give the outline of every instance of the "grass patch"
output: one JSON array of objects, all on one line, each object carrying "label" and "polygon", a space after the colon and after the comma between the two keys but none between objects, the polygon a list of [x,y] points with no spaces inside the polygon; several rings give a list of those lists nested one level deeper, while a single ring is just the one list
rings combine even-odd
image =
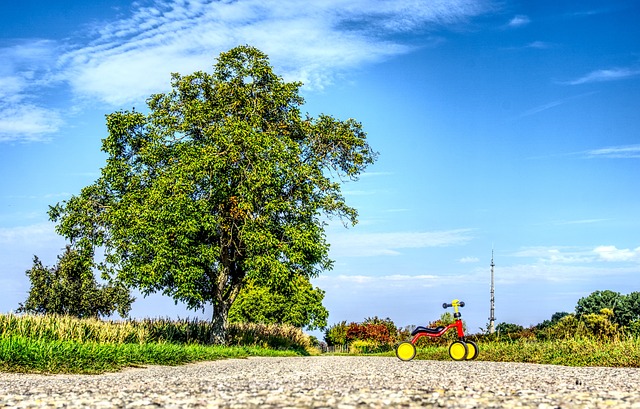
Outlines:
[{"label": "grass patch", "polygon": [[206,346],[194,344],[188,345],[181,345],[165,343],[127,344],[63,341],[47,341],[13,336],[0,339],[0,371],[39,373],[66,373],[93,374],[116,371],[128,367],[137,367],[147,365],[177,365],[194,362],[215,360],[229,358],[245,358],[251,356],[298,356],[304,354],[302,350],[276,350],[253,346],[248,347],[234,346]]},{"label": "grass patch", "polygon": [[[576,339],[550,340],[520,339],[512,341],[486,341],[478,342],[479,354],[477,360],[503,362],[515,362],[572,366],[580,367],[587,366],[614,367],[640,367],[640,338],[630,338],[618,340],[601,340],[590,338],[574,338]],[[430,360],[451,360],[448,353],[448,345],[430,345],[425,347],[418,348],[415,359]],[[387,356],[394,356],[394,352],[383,354]]]}]

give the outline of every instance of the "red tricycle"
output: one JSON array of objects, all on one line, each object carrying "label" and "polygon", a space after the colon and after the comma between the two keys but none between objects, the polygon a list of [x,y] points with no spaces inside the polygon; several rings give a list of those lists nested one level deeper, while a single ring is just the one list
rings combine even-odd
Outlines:
[{"label": "red tricycle", "polygon": [[411,334],[413,338],[409,341],[405,341],[398,344],[395,351],[398,358],[403,361],[410,361],[416,356],[416,349],[415,344],[418,339],[424,336],[433,337],[441,337],[448,329],[457,328],[458,340],[451,343],[448,350],[449,354],[452,359],[457,361],[466,360],[472,360],[477,358],[479,350],[476,343],[465,339],[459,307],[464,307],[465,303],[456,299],[449,304],[444,302],[443,308],[453,307],[455,321],[451,324],[434,328],[419,326],[413,330]]}]

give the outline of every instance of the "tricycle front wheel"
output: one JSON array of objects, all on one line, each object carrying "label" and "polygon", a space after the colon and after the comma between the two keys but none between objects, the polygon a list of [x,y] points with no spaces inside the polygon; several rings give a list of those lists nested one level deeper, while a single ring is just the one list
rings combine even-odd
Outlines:
[{"label": "tricycle front wheel", "polygon": [[468,351],[467,355],[465,359],[468,360],[473,360],[477,358],[479,351],[477,344],[473,341],[465,341]]}]

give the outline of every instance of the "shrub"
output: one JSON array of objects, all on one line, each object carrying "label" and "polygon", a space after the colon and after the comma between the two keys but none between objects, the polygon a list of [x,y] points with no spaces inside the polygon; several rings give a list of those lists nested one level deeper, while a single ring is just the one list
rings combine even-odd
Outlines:
[{"label": "shrub", "polygon": [[388,343],[380,343],[375,341],[369,340],[356,340],[349,345],[349,353],[354,354],[369,354],[386,352],[391,350],[394,348]]},{"label": "shrub", "polygon": [[392,343],[392,339],[389,333],[387,326],[383,324],[361,324],[353,323],[348,326],[346,337],[348,343],[351,343],[355,341],[363,340],[372,341],[381,344],[388,344]]}]

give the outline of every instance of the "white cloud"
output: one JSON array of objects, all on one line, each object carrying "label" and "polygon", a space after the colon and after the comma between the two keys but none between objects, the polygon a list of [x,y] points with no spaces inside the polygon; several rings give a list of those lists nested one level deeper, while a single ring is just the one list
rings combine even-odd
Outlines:
[{"label": "white cloud", "polygon": [[583,153],[587,155],[587,157],[594,158],[640,158],[640,144],[638,145],[615,146],[591,150]]},{"label": "white cloud", "polygon": [[591,248],[582,247],[560,246],[535,246],[533,247],[524,247],[511,255],[515,257],[530,258],[537,259],[538,264],[561,264],[584,263],[595,261]]},{"label": "white cloud", "polygon": [[287,80],[299,80],[313,88],[321,88],[349,70],[411,51],[412,47],[396,39],[391,40],[391,35],[403,31],[456,24],[490,10],[490,0],[412,0],[401,2],[358,0],[331,0],[302,4],[297,0],[242,0],[227,2],[204,0],[185,1],[151,0],[145,7],[134,1],[129,17],[117,21],[96,23],[87,34],[69,41],[63,46],[53,41],[40,39],[19,41],[0,49],[0,142],[44,140],[59,130],[64,122],[62,110],[52,110],[40,101],[43,87],[57,86],[63,92],[70,87],[75,101],[101,102],[120,108],[141,105],[152,93],[168,91],[171,72],[190,73],[199,70],[209,70],[220,52],[241,44],[252,44],[268,54],[277,72]]},{"label": "white cloud", "polygon": [[569,85],[577,85],[598,82],[612,81],[625,79],[640,75],[640,69],[622,68],[614,68],[612,69],[605,69],[593,71],[577,79],[566,82]]},{"label": "white cloud", "polygon": [[527,44],[526,48],[543,49],[547,49],[552,47],[553,46],[551,43],[540,41],[534,41],[528,44]]},{"label": "white cloud", "polygon": [[501,284],[508,284],[521,285],[528,282],[579,283],[594,282],[599,281],[606,282],[606,277],[619,276],[636,275],[640,272],[637,267],[615,267],[599,265],[563,263],[549,263],[542,261],[526,264],[516,264],[501,266],[496,266],[495,273],[496,285]]},{"label": "white cloud", "polygon": [[58,112],[29,103],[6,105],[0,103],[0,142],[19,140],[24,141],[38,141],[48,139],[48,135],[58,131],[63,122],[62,118]]},{"label": "white cloud", "polygon": [[331,236],[329,240],[331,244],[331,257],[363,257],[399,255],[401,249],[436,247],[463,245],[472,239],[471,229],[456,229],[443,231],[425,232],[402,232],[380,233],[342,233]]},{"label": "white cloud", "polygon": [[640,261],[640,247],[633,249],[619,249],[615,246],[609,245],[602,245],[594,248],[590,247],[550,246],[526,247],[512,254],[513,257],[532,258],[536,259],[536,265],[543,266],[547,266],[551,264],[564,264],[568,265],[573,264],[591,264],[601,262],[617,262]]},{"label": "white cloud", "polygon": [[[372,275],[347,275],[341,274],[336,276],[322,275],[314,280],[320,287],[326,287],[330,285],[336,287],[340,287],[346,285],[356,285],[370,288],[405,287],[409,288],[418,287],[430,287],[455,282],[462,278],[459,276],[451,276],[423,274],[409,275],[404,274]],[[468,281],[470,276],[466,275],[464,279]]]},{"label": "white cloud", "polygon": [[471,263],[476,263],[480,261],[479,258],[475,257],[464,257],[460,259],[459,258],[459,263],[464,263],[462,264]]},{"label": "white cloud", "polygon": [[636,261],[640,261],[640,247],[633,249],[618,249],[616,246],[608,245],[606,246],[599,246],[593,250],[598,256],[601,260],[613,262],[621,262]]},{"label": "white cloud", "polygon": [[507,25],[508,27],[515,28],[524,26],[530,23],[530,20],[528,16],[524,15],[517,15],[511,19]]},{"label": "white cloud", "polygon": [[488,1],[458,0],[391,2],[360,0],[335,0],[307,3],[303,8],[296,0],[243,0],[231,2],[213,2],[202,0],[187,2],[155,1],[151,7],[137,8],[129,18],[96,28],[97,37],[89,46],[80,46],[64,56],[61,60],[68,70],[67,79],[77,94],[116,105],[141,101],[151,93],[166,90],[170,72],[189,73],[196,70],[207,70],[219,52],[240,44],[251,44],[266,52],[279,73],[289,80],[301,80],[313,87],[321,87],[332,79],[339,72],[408,52],[410,48],[404,44],[384,39],[387,34],[430,25],[446,25],[462,21],[488,10]]},{"label": "white cloud", "polygon": [[55,65],[57,46],[54,42],[43,40],[21,42],[8,47],[0,48],[0,60],[2,64],[0,68],[0,142],[17,140],[30,141],[47,139],[47,135],[58,131],[63,122],[60,115],[57,111],[46,108],[36,102],[37,98],[34,94],[34,90],[38,90],[55,82],[52,76],[52,69]]},{"label": "white cloud", "polygon": [[6,248],[7,245],[16,246],[27,247],[31,245],[38,246],[54,240],[61,239],[55,232],[53,223],[39,223],[33,225],[12,227],[4,228],[0,228],[0,245]]}]

